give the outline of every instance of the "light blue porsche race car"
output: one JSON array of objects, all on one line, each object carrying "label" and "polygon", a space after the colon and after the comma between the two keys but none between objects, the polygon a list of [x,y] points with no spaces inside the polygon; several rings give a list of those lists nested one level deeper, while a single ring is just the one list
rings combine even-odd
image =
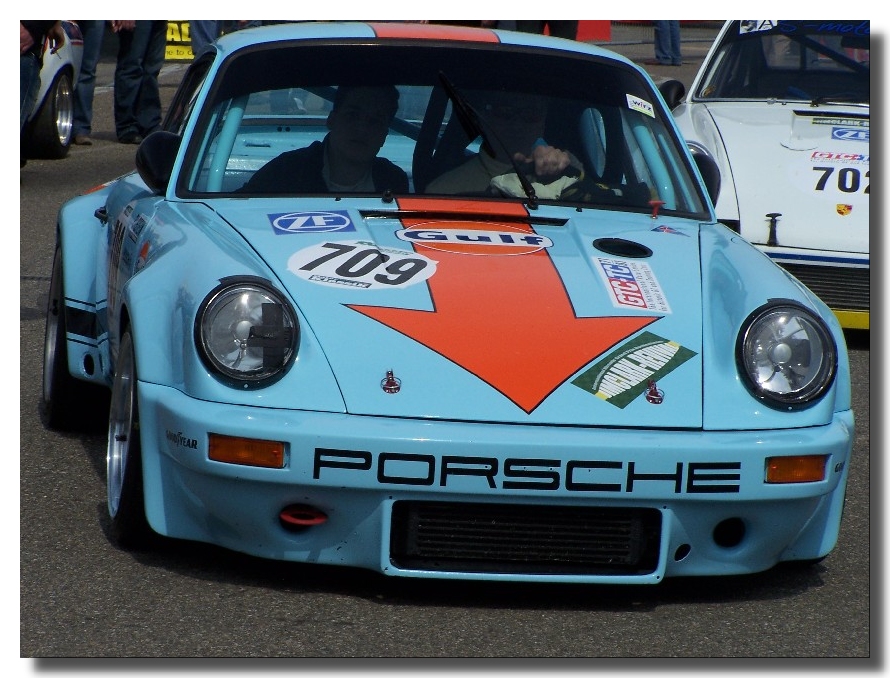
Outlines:
[{"label": "light blue porsche race car", "polygon": [[247,29],[225,36],[186,72],[162,126],[137,149],[135,171],[68,202],[60,210],[46,326],[43,402],[47,426],[70,429],[108,404],[107,502],[113,537],[122,548],[148,549],[164,537],[204,542],[263,558],[364,568],[403,577],[654,585],[667,577],[754,573],[783,561],[818,562],[834,548],[840,528],[854,429],[847,353],[838,319],[819,298],[714,217],[720,174],[710,155],[690,153],[649,75],[621,56],[584,43],[506,31],[420,24],[311,22]]}]

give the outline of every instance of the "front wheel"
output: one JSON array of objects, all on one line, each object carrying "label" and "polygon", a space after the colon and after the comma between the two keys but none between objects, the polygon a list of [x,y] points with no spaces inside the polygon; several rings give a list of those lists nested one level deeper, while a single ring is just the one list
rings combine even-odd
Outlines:
[{"label": "front wheel", "polygon": [[101,427],[105,420],[104,415],[107,410],[108,388],[77,379],[69,373],[66,333],[66,317],[63,274],[63,259],[61,247],[57,244],[54,256],[46,313],[42,391],[42,412],[48,427],[55,430],[90,430]]},{"label": "front wheel", "polygon": [[131,333],[128,329],[121,338],[119,351],[113,382],[109,419],[107,449],[107,505],[111,523],[111,536],[118,546],[131,550],[140,550],[150,546],[154,536],[145,516],[144,497],[137,392],[137,376],[134,347]]}]

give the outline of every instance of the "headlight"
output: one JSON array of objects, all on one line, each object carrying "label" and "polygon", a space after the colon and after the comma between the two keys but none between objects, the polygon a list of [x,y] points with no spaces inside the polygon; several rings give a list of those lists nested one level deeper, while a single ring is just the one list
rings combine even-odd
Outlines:
[{"label": "headlight", "polygon": [[208,295],[200,309],[196,321],[196,341],[199,351],[208,367],[245,388],[265,386],[283,375],[295,356],[299,333],[299,327],[293,308],[280,294],[253,279],[228,280]]},{"label": "headlight", "polygon": [[760,308],[749,317],[740,334],[737,349],[737,359],[740,372],[751,392],[770,407],[789,410],[808,406],[822,396],[832,385],[837,367],[837,348],[832,336],[821,319],[803,307],[793,302],[778,302]]}]

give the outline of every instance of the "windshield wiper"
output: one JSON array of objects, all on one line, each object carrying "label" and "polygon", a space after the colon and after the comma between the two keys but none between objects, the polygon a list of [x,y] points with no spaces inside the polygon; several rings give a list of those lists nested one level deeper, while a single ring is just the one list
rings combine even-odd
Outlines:
[{"label": "windshield wiper", "polygon": [[487,124],[484,119],[459,92],[444,72],[440,71],[439,76],[444,88],[465,131],[472,138],[481,137],[482,141],[481,150],[493,158],[499,155],[492,144],[492,139],[496,142],[501,154],[507,156],[512,167],[528,200],[528,209],[537,209],[538,203],[536,192],[531,182],[522,171],[519,165],[496,134]]},{"label": "windshield wiper", "polygon": [[866,105],[870,104],[867,99],[863,100],[862,96],[848,93],[843,93],[839,94],[821,95],[811,98],[810,105],[814,107],[829,103],[850,103]]}]

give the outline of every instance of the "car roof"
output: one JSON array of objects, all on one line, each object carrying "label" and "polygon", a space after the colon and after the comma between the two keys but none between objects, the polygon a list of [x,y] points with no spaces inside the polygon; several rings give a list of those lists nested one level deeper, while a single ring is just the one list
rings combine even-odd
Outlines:
[{"label": "car roof", "polygon": [[303,39],[341,39],[406,40],[427,41],[440,43],[450,41],[523,47],[541,47],[610,58],[633,65],[633,62],[621,55],[587,43],[530,33],[492,29],[435,24],[388,22],[307,21],[303,22],[289,22],[239,30],[222,36],[217,42],[220,53],[233,52],[245,47],[286,40]]}]

